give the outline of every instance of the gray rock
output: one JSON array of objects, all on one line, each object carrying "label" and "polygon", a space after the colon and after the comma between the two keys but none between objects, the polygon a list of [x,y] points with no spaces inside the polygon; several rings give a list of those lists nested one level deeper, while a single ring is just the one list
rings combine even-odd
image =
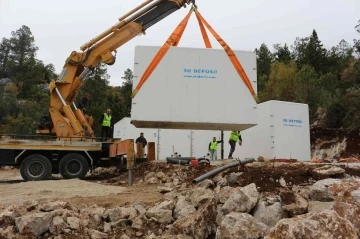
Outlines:
[{"label": "gray rock", "polygon": [[309,201],[308,212],[309,213],[317,212],[322,211],[326,209],[328,210],[332,210],[333,208],[334,202],[327,202],[313,201]]},{"label": "gray rock", "polygon": [[214,182],[212,180],[208,179],[207,179],[203,181],[198,184],[199,187],[204,187],[202,188],[209,189],[207,188],[213,189],[215,186]]},{"label": "gray rock", "polygon": [[258,221],[250,215],[246,213],[242,213],[232,212],[224,217],[220,225],[217,229],[216,234],[216,239],[240,239],[259,238],[263,238],[269,230],[268,226]]},{"label": "gray rock", "polygon": [[307,212],[308,208],[308,201],[299,195],[297,194],[295,194],[295,202],[287,205],[283,205],[283,210],[288,213],[289,216],[292,217],[294,216],[303,214]]},{"label": "gray rock", "polygon": [[175,204],[173,201],[169,200],[167,200],[147,210],[146,215],[148,218],[152,218],[158,222],[165,225],[169,224],[174,221],[174,219],[172,215],[172,211],[175,205]]},{"label": "gray rock", "polygon": [[61,234],[68,225],[64,222],[63,218],[59,216],[57,216],[53,218],[51,223],[50,224],[49,230],[53,235],[57,235]]},{"label": "gray rock", "polygon": [[232,187],[226,186],[222,188],[221,189],[219,195],[219,202],[223,204],[225,203],[233,192],[235,190]]},{"label": "gray rock", "polygon": [[353,225],[347,220],[339,216],[335,211],[327,210],[323,210],[323,211],[311,213],[303,215],[298,216],[294,218],[288,219],[283,219],[278,222],[275,227],[270,230],[269,234],[266,235],[264,239],[278,239],[281,234],[281,238],[294,239],[299,238],[316,239],[320,238],[333,239],[343,238],[352,239],[358,239],[357,233]]},{"label": "gray rock", "polygon": [[215,195],[213,191],[209,189],[207,189],[200,187],[195,187],[191,192],[190,200],[194,207],[197,208],[211,199],[214,198]]},{"label": "gray rock", "polygon": [[265,201],[260,200],[257,204],[254,210],[253,216],[260,222],[264,223],[265,224],[270,228],[276,225],[276,224],[282,217],[283,213],[282,206],[280,202],[275,202],[270,205],[266,205]]},{"label": "gray rock", "polygon": [[53,202],[48,202],[39,206],[40,211],[48,212],[53,211],[57,209],[63,209],[68,208],[70,207],[69,203],[61,201],[57,201]]},{"label": "gray rock", "polygon": [[[173,236],[169,238],[183,238],[202,239],[206,238],[216,230],[216,221],[217,201],[214,195],[212,198],[205,201],[199,206],[198,210],[194,213],[190,214],[186,217],[176,220],[169,230],[170,235],[176,235],[176,237]],[[185,237],[179,235],[188,235]]]},{"label": "gray rock", "polygon": [[79,230],[80,226],[80,219],[76,217],[68,217],[67,220],[67,222],[70,228],[74,230]]},{"label": "gray rock", "polygon": [[91,237],[91,239],[104,239],[108,237],[106,233],[103,233],[99,231],[91,229],[90,231],[89,229],[89,234]]},{"label": "gray rock", "polygon": [[174,190],[173,189],[172,187],[158,187],[158,190],[159,192],[165,194],[163,193],[168,193]]},{"label": "gray rock", "polygon": [[136,218],[133,220],[132,227],[133,228],[140,230],[142,229],[143,225],[143,220],[139,218]]},{"label": "gray rock", "polygon": [[21,235],[22,234],[31,234],[36,237],[49,230],[50,224],[52,220],[52,216],[53,217],[51,213],[36,213],[34,214],[26,215],[15,219],[15,223],[17,228]]},{"label": "gray rock", "polygon": [[155,184],[159,183],[159,182],[158,178],[154,177],[152,177],[150,178],[144,182],[151,184]]},{"label": "gray rock", "polygon": [[248,213],[254,208],[258,201],[259,194],[257,190],[256,185],[253,183],[249,185],[240,189],[235,190],[226,201],[224,204],[222,209],[225,215],[230,213],[233,212],[244,212]]},{"label": "gray rock", "polygon": [[116,208],[109,209],[105,211],[104,216],[105,219],[109,219],[112,222],[119,221],[117,220],[124,219],[132,219],[136,217],[137,217],[137,212],[135,208],[131,207],[127,208],[123,207],[114,207]]},{"label": "gray rock", "polygon": [[104,226],[104,233],[105,233],[111,232],[112,228],[111,230],[111,224],[110,223],[106,223],[105,221]]},{"label": "gray rock", "polygon": [[174,211],[174,218],[176,219],[180,219],[187,216],[188,215],[195,212],[196,210],[194,206],[188,201],[186,199],[184,196],[180,196],[175,206]]},{"label": "gray rock", "polygon": [[330,179],[326,179],[318,181],[309,188],[310,190],[310,198],[315,201],[333,201],[333,195],[331,191],[329,189],[330,186],[334,184],[340,183],[342,181],[339,179],[332,179],[328,178]]},{"label": "gray rock", "polygon": [[235,174],[234,172],[229,175],[229,180],[228,180],[230,185],[236,184],[239,177],[243,174],[242,172],[236,173]]},{"label": "gray rock", "polygon": [[314,169],[313,171],[319,174],[329,176],[341,175],[345,173],[345,170],[339,167],[330,165],[324,165],[324,166]]},{"label": "gray rock", "polygon": [[155,172],[151,172],[147,174],[146,173],[144,180],[145,182],[149,180],[151,178],[155,177],[156,179],[156,173]]}]

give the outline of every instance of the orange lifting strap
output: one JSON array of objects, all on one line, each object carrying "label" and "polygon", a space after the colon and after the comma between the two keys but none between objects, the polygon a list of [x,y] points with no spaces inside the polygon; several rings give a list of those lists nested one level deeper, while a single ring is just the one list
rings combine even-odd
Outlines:
[{"label": "orange lifting strap", "polygon": [[234,67],[254,98],[257,103],[258,99],[248,77],[239,61],[233,51],[219,35],[215,31],[195,8],[192,8],[186,16],[180,23],[173,32],[165,43],[160,49],[150,64],[141,78],[140,81],[132,93],[131,97],[133,98],[138,92],[142,86],[149,77],[160,62],[171,46],[177,46],[184,32],[188,22],[192,13],[195,12],[199,25],[206,48],[212,48],[210,41],[205,29],[204,24],[212,34],[223,48],[227,54]]}]

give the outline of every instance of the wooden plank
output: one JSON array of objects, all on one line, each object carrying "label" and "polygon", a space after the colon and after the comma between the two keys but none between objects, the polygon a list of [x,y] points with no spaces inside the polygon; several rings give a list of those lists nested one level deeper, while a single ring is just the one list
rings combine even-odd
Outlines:
[{"label": "wooden plank", "polygon": [[137,143],[136,146],[137,158],[144,158],[144,151],[143,144],[141,143]]},{"label": "wooden plank", "polygon": [[[118,156],[125,155],[126,155],[128,151],[128,147],[131,147],[130,142],[132,141],[133,143],[133,140],[129,139],[124,140],[120,141],[117,144],[117,148],[116,153]],[[132,149],[134,150],[134,145],[132,145]]]},{"label": "wooden plank", "polygon": [[135,155],[134,144],[134,140],[130,139],[129,141],[128,139],[127,152],[126,154],[127,158],[126,157],[127,164],[127,169],[133,169],[135,165]]},{"label": "wooden plank", "polygon": [[147,155],[148,161],[154,161],[155,159],[155,142],[149,142],[148,145],[148,153]]}]

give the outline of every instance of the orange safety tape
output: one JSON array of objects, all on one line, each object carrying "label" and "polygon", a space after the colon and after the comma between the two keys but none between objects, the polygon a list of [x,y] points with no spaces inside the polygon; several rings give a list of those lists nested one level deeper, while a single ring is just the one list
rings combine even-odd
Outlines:
[{"label": "orange safety tape", "polygon": [[191,9],[184,19],[181,22],[176,28],[162,47],[161,47],[152,61],[149,65],[145,72],[142,76],[140,81],[132,93],[131,97],[133,98],[137,94],[139,90],[152,73],[157,66],[160,62],[171,46],[176,46],[179,42],[182,35],[186,27],[190,17],[194,10],[192,9]]},{"label": "orange safety tape", "polygon": [[208,35],[204,26],[199,16],[198,15],[197,13],[196,16],[196,17],[198,21],[201,32],[206,48],[212,48],[212,46],[209,39]]},{"label": "orange safety tape", "polygon": [[195,13],[209,30],[212,34],[217,40],[221,46],[222,46],[229,57],[234,66],[236,70],[247,87],[250,91],[256,102],[258,102],[258,99],[253,88],[247,75],[244,70],[233,51],[226,43],[215,31],[207,22],[196,9]]}]

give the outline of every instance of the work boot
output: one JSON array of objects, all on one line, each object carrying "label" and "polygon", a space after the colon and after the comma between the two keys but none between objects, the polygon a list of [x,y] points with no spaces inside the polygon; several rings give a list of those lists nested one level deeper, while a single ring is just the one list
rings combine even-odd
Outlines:
[{"label": "work boot", "polygon": [[233,159],[233,157],[231,156],[229,157],[227,158],[229,159]]}]

